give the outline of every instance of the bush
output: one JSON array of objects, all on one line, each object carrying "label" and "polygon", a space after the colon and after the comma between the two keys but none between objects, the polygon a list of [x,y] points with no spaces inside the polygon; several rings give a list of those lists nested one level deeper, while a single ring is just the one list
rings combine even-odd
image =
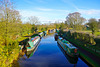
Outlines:
[{"label": "bush", "polygon": [[13,40],[12,46],[10,43],[9,46],[0,45],[1,46],[0,49],[0,67],[10,67],[11,65],[12,62],[13,64],[13,60],[17,60],[19,53],[19,49],[18,42],[14,41]]},{"label": "bush", "polygon": [[81,41],[86,42],[84,43],[88,43],[92,45],[95,45],[96,43],[94,40],[93,36],[92,36],[89,34],[78,32],[74,32],[68,31],[66,35],[71,38],[78,39]]}]

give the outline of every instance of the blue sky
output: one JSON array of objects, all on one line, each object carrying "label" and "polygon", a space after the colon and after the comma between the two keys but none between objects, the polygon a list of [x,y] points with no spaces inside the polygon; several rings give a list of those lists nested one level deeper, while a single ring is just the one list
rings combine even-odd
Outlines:
[{"label": "blue sky", "polygon": [[85,19],[94,18],[99,19],[100,17],[100,0],[13,0],[15,4],[16,9],[19,11],[22,18],[22,21],[27,21],[27,18],[31,16],[37,16],[42,23],[46,23],[46,21],[50,21],[53,22],[57,21],[61,21],[65,20],[66,16],[70,13],[75,12],[80,12],[82,17],[87,18]]}]

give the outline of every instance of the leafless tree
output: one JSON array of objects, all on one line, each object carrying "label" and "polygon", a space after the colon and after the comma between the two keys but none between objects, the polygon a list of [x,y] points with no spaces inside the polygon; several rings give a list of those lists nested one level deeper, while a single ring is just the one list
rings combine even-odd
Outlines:
[{"label": "leafless tree", "polygon": [[35,16],[31,16],[30,18],[29,16],[29,22],[32,24],[36,25],[40,24],[39,18]]},{"label": "leafless tree", "polygon": [[75,12],[73,13],[69,13],[67,17],[66,16],[66,20],[65,24],[71,25],[69,26],[74,28],[72,29],[76,29],[76,26],[83,25],[81,24],[85,22],[85,18],[81,17],[81,14],[79,12]]}]

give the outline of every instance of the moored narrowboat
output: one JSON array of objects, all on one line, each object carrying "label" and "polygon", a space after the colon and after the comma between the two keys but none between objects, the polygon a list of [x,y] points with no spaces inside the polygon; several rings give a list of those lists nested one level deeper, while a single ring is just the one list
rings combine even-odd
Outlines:
[{"label": "moored narrowboat", "polygon": [[73,64],[77,64],[78,58],[77,56],[77,58],[73,58],[71,57],[67,54],[66,53],[62,47],[58,44],[58,46],[66,58],[69,62],[69,63]]},{"label": "moored narrowboat", "polygon": [[55,40],[56,42],[58,38],[58,34],[56,32],[54,35]]},{"label": "moored narrowboat", "polygon": [[47,31],[43,31],[45,37],[47,35]]},{"label": "moored narrowboat", "polygon": [[32,56],[33,56],[33,55],[37,49],[39,45],[38,45],[33,49],[35,50],[25,52],[25,53],[28,59],[29,58]]},{"label": "moored narrowboat", "polygon": [[39,32],[41,33],[37,34],[40,36],[41,39],[43,36],[43,32]]},{"label": "moored narrowboat", "polygon": [[38,44],[40,41],[40,37],[38,36],[35,37],[30,39],[27,44],[26,47],[27,51],[31,51],[35,49],[35,48]]},{"label": "moored narrowboat", "polygon": [[78,48],[77,48],[70,43],[64,39],[60,37],[57,39],[58,44],[60,44],[60,45],[69,56],[74,57],[78,57],[78,50],[77,52]]}]

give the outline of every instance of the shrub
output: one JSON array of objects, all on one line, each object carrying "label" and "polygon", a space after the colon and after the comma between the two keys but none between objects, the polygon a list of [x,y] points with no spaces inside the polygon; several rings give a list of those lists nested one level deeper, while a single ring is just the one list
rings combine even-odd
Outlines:
[{"label": "shrub", "polygon": [[66,34],[67,36],[71,38],[78,39],[81,41],[86,42],[84,43],[88,43],[92,45],[95,45],[96,43],[94,40],[93,36],[90,35],[90,34],[79,32],[74,32],[68,31]]}]

